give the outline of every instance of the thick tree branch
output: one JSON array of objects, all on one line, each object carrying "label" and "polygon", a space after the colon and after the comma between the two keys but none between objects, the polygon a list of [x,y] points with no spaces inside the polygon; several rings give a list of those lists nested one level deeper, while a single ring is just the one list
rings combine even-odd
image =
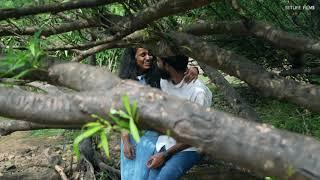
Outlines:
[{"label": "thick tree branch", "polygon": [[63,33],[71,31],[80,30],[85,28],[98,27],[102,25],[99,20],[100,19],[93,17],[95,18],[90,18],[82,20],[78,20],[68,23],[64,23],[60,25],[55,26],[44,29],[36,27],[17,28],[9,26],[4,27],[0,27],[0,36],[6,36],[25,35],[32,35],[37,32],[41,30],[41,35],[46,36],[54,35]]},{"label": "thick tree branch", "polygon": [[105,89],[109,89],[117,84],[120,80],[114,78],[110,79],[104,78],[108,76],[112,76],[112,74],[104,69],[99,68],[94,66],[88,66],[85,68],[80,68],[84,66],[78,63],[68,63],[66,64],[61,64],[55,65],[49,68],[49,77],[51,77],[52,81],[56,82],[66,87],[79,91],[88,91]]},{"label": "thick tree branch", "polygon": [[307,68],[295,69],[285,70],[279,73],[280,76],[292,76],[300,74],[320,74],[320,67],[317,67],[313,68]]},{"label": "thick tree branch", "polygon": [[[115,35],[109,35],[100,40],[93,42],[82,44],[75,46],[66,46],[62,48],[52,48],[48,50],[52,51],[56,50],[77,49],[86,49],[94,47],[100,45],[109,43],[115,41],[119,40],[128,35],[146,27],[152,22],[157,20],[163,17],[175,14],[179,12],[183,12],[192,9],[207,5],[212,1],[209,0],[162,0],[157,3],[151,6],[136,14],[132,18],[131,16],[125,17],[122,20],[114,22],[114,25],[109,28]],[[80,60],[80,57],[76,59]]]},{"label": "thick tree branch", "polygon": [[256,21],[253,21],[247,25],[249,29],[243,23],[239,21],[232,21],[228,22],[224,21],[222,22],[217,22],[197,23],[189,26],[183,29],[183,31],[191,34],[198,35],[224,34],[241,35],[251,35],[269,42],[275,46],[281,48],[297,52],[305,53],[320,54],[320,42],[311,39],[307,37],[300,36],[300,37],[295,34],[289,33],[275,28],[272,25]]},{"label": "thick tree branch", "polygon": [[275,74],[268,72],[261,67],[242,56],[236,54],[229,51],[227,51],[207,42],[205,42],[199,38],[194,36],[182,33],[172,33],[170,37],[176,42],[176,44],[180,50],[191,57],[223,71],[240,79],[246,82],[251,86],[260,90],[263,95],[286,100],[310,109],[316,112],[320,112],[320,87],[309,84],[304,84],[284,78]]},{"label": "thick tree branch", "polygon": [[254,109],[248,105],[245,101],[227,81],[220,72],[213,68],[203,63],[199,63],[201,67],[204,71],[209,77],[212,82],[217,86],[219,90],[227,101],[239,116],[249,120],[255,121],[259,120],[258,116]]},{"label": "thick tree branch", "polygon": [[117,33],[116,36],[120,38],[132,33],[137,30],[142,29],[148,26],[150,23],[163,17],[193,9],[207,5],[212,1],[208,0],[162,0],[157,3],[147,8],[131,17],[130,16],[125,18],[116,25],[112,27],[112,30]]},{"label": "thick tree branch", "polygon": [[121,40],[107,43],[105,44],[99,45],[83,51],[79,51],[79,55],[72,59],[72,61],[79,62],[84,59],[92,55],[105,50],[107,49],[125,47],[132,46],[144,43],[147,41],[151,41],[155,40],[155,37],[148,34],[149,33],[143,30],[142,30],[140,31],[136,31],[133,33],[127,36]]},{"label": "thick tree branch", "polygon": [[0,21],[3,20],[10,18],[18,18],[29,15],[33,15],[43,13],[56,13],[73,9],[84,8],[89,8],[96,7],[102,5],[109,4],[114,2],[118,2],[115,0],[77,0],[73,1],[68,1],[68,2],[52,4],[39,6],[30,6],[28,7],[16,8],[0,9]]},{"label": "thick tree branch", "polygon": [[59,129],[61,128],[65,129],[69,128],[72,129],[76,129],[81,128],[81,125],[67,125],[63,124],[63,125],[56,124],[52,125],[35,123],[31,122],[22,121],[18,120],[5,120],[0,118],[0,136],[5,136],[17,131],[25,131],[43,129]]},{"label": "thick tree branch", "polygon": [[[315,139],[277,129],[271,126],[256,123],[235,117],[229,114],[211,109],[204,109],[200,106],[180,99],[176,97],[170,96],[159,90],[144,86],[129,80],[123,81],[108,72],[103,78],[110,80],[109,88],[104,90],[74,94],[63,98],[57,97],[44,96],[40,94],[18,91],[6,88],[0,88],[0,114],[6,116],[18,118],[23,116],[28,120],[34,122],[39,122],[40,118],[44,122],[55,124],[77,124],[92,121],[91,117],[84,114],[97,114],[106,117],[106,113],[111,107],[116,108],[123,108],[121,97],[126,94],[129,96],[130,100],[137,100],[139,105],[139,110],[140,116],[139,125],[143,128],[151,128],[163,133],[170,131],[173,137],[180,141],[199,148],[213,158],[235,163],[266,176],[274,176],[284,179],[290,178],[291,179],[315,179],[320,178],[320,143]],[[92,73],[85,74],[91,76],[98,70],[85,65],[77,64],[78,71],[87,72],[88,70],[82,70],[89,68]],[[70,63],[51,68],[71,69],[75,67],[75,63]],[[67,76],[72,75],[67,73],[62,76]],[[293,173],[288,175],[288,170]],[[61,73],[61,71],[53,71],[57,73]],[[71,103],[67,101],[73,101],[76,103]],[[71,79],[65,77],[62,79]]]},{"label": "thick tree branch", "polygon": [[250,33],[242,22],[243,21],[218,21],[216,22],[201,22],[192,24],[182,29],[181,32],[183,32],[191,34],[198,36],[205,35],[219,34],[223,34],[240,35],[238,36],[246,35],[246,36],[250,35]]}]

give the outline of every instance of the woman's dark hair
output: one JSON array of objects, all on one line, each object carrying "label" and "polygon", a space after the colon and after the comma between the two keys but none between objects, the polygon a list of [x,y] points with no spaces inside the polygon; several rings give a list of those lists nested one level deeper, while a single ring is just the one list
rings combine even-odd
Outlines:
[{"label": "woman's dark hair", "polygon": [[[135,55],[137,50],[136,48],[128,47],[130,48],[126,48],[121,58],[121,61],[119,73],[119,77],[123,79],[127,79],[138,80],[137,78],[139,70],[139,68],[136,62]],[[146,83],[152,87],[160,88],[160,77],[158,69],[155,61],[153,60],[152,59],[151,67],[145,73],[145,77]]]}]

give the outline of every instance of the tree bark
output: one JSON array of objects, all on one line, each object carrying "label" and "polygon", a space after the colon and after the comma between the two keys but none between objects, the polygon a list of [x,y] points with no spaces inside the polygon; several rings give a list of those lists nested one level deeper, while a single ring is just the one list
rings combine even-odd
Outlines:
[{"label": "tree bark", "polygon": [[80,0],[76,1],[68,1],[68,2],[52,4],[39,6],[30,6],[28,7],[16,8],[0,9],[0,21],[3,20],[10,18],[18,18],[29,15],[34,15],[42,13],[56,13],[69,10],[81,8],[89,8],[96,7],[102,5],[109,4],[114,2],[118,2],[115,0]]},{"label": "tree bark", "polygon": [[200,38],[183,33],[171,33],[170,38],[176,42],[175,46],[179,48],[184,53],[195,59],[222,71],[228,74],[236,77],[248,83],[252,87],[257,88],[264,95],[268,97],[272,97],[285,100],[308,108],[316,112],[320,112],[320,90],[319,86],[309,84],[305,84],[284,78],[275,74],[268,72],[258,65],[244,57],[231,52],[232,51],[227,51],[207,42],[203,42]]},{"label": "tree bark", "polygon": [[[140,117],[139,122],[140,127],[144,129],[150,128],[163,133],[170,131],[172,136],[179,141],[195,146],[213,158],[234,163],[266,176],[274,176],[284,179],[315,179],[320,178],[320,143],[312,138],[278,129],[265,124],[260,124],[235,117],[229,114],[194,104],[166,94],[157,89],[143,86],[134,81],[128,80],[121,80],[110,73],[83,64],[70,63],[52,66],[50,71],[52,76],[59,77],[60,84],[67,84],[74,89],[87,90],[97,86],[101,90],[81,92],[63,97],[53,97],[46,95],[14,90],[6,88],[0,88],[0,115],[19,119],[23,117],[30,122],[71,125],[80,124],[94,120],[88,115],[97,114],[107,118],[106,112],[111,108],[123,108],[121,97],[126,94],[132,100],[138,100]],[[83,77],[93,77],[99,73],[96,82],[88,86],[80,86],[79,82],[87,83],[92,79]],[[80,77],[71,72],[82,72]],[[108,85],[94,85],[104,82]],[[65,76],[72,76],[74,81],[70,81],[72,78]],[[102,78],[105,80],[97,80]]]},{"label": "tree bark", "polygon": [[56,124],[52,125],[35,123],[31,122],[22,121],[18,120],[14,120],[2,119],[0,116],[0,136],[5,136],[17,131],[25,131],[43,129],[61,129],[59,128],[68,129],[80,129],[81,127],[81,125],[71,125],[69,126]]},{"label": "tree bark", "polygon": [[84,49],[89,47],[93,47],[83,52],[78,56],[73,59],[73,61],[80,61],[89,56],[93,54],[101,51],[106,49],[110,49],[114,42],[121,39],[126,36],[138,30],[142,29],[146,27],[151,23],[161,18],[178,13],[204,6],[210,4],[211,0],[162,0],[157,3],[147,8],[136,14],[132,18],[131,16],[125,17],[114,25],[109,28],[115,35],[108,36],[101,40],[94,42],[80,45],[75,48],[80,49]]},{"label": "tree bark", "polygon": [[280,76],[294,76],[300,74],[308,74],[306,75],[314,74],[318,74],[319,76],[320,72],[320,67],[316,67],[314,68],[303,68],[295,69],[285,70],[279,73]]},{"label": "tree bark", "polygon": [[251,23],[246,25],[239,21],[224,21],[220,22],[206,22],[196,23],[189,26],[183,29],[182,31],[198,36],[202,35],[221,34],[241,35],[241,36],[245,35],[249,36],[250,35],[266,41],[272,43],[276,47],[281,48],[295,52],[316,54],[320,54],[320,42],[311,39],[307,37],[299,36],[296,34],[286,32],[278,29],[269,24],[264,23],[256,21],[252,21]]},{"label": "tree bark", "polygon": [[85,28],[96,27],[102,26],[102,24],[100,23],[98,18],[90,18],[88,19],[82,20],[78,20],[68,23],[66,23],[48,28],[42,30],[41,28],[35,27],[28,27],[24,28],[24,27],[17,29],[19,28],[9,26],[7,27],[0,27],[0,36],[7,36],[26,35],[33,35],[37,32],[41,30],[41,35],[48,37],[49,36],[64,33],[66,32],[80,30]]}]

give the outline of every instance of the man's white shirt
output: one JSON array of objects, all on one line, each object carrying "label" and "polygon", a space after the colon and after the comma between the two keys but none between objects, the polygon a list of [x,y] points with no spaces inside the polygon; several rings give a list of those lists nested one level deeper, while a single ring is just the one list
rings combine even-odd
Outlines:
[{"label": "man's white shirt", "polygon": [[[185,100],[190,100],[188,101],[194,102],[201,105],[205,107],[210,107],[212,102],[212,94],[208,87],[206,86],[199,80],[198,79],[188,84],[183,81],[185,80],[183,80],[179,83],[175,85],[170,81],[162,79],[161,78],[160,83],[161,90],[171,95],[173,95]],[[159,152],[162,147],[164,146],[167,151],[168,149],[176,144],[176,141],[172,137],[164,135],[160,135],[157,140],[156,147],[157,152]],[[188,148],[183,151],[196,151],[196,148],[192,147]]]}]

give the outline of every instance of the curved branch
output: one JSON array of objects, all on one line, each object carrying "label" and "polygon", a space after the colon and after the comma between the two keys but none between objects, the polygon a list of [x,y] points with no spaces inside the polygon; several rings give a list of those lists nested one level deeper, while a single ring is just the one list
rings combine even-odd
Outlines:
[{"label": "curved branch", "polygon": [[77,129],[81,128],[81,125],[71,125],[69,126],[64,124],[62,125],[57,124],[52,125],[35,123],[31,122],[22,121],[18,120],[8,120],[0,119],[0,136],[5,136],[17,131],[25,131],[43,129],[59,129],[61,128],[66,129],[68,128],[73,129]]},{"label": "curved branch", "polygon": [[320,72],[320,67],[316,67],[314,68],[296,69],[285,70],[279,73],[280,76],[292,76],[300,74],[318,74],[319,76]]},{"label": "curved branch", "polygon": [[99,18],[90,18],[83,20],[79,20],[68,23],[66,23],[52,27],[44,29],[36,27],[19,28],[7,27],[0,27],[0,36],[6,36],[25,35],[32,35],[37,32],[41,30],[41,35],[47,36],[64,33],[66,32],[84,29],[85,28],[97,27],[101,26],[101,24],[98,19]]},{"label": "curved branch", "polygon": [[250,35],[250,33],[245,26],[241,21],[218,21],[216,22],[203,22],[192,24],[182,29],[181,31],[187,33],[192,34],[198,36],[204,35],[221,34],[229,34],[233,35],[246,36]]},{"label": "curved branch", "polygon": [[74,49],[86,49],[94,47],[100,45],[105,44],[121,39],[126,36],[140,29],[147,27],[150,23],[159,19],[163,17],[196,8],[210,4],[211,0],[161,0],[161,1],[153,5],[134,15],[134,17],[128,16],[130,17],[125,17],[121,20],[117,20],[109,29],[116,34],[112,35],[109,35],[100,40],[93,42],[82,44],[75,46],[66,46],[62,48],[50,48],[49,51],[61,50]]},{"label": "curved branch", "polygon": [[304,84],[284,78],[275,74],[268,72],[261,67],[242,56],[236,54],[225,50],[207,42],[203,42],[203,40],[195,36],[182,33],[173,33],[169,36],[173,39],[180,50],[191,57],[223,71],[240,79],[246,82],[251,86],[257,88],[263,95],[286,100],[310,109],[316,112],[320,112],[320,87],[309,84]]},{"label": "curved branch", "polygon": [[169,0],[162,0],[157,3],[151,6],[136,14],[135,13],[133,17],[127,17],[120,21],[115,26],[111,28],[113,31],[117,33],[116,36],[120,38],[132,33],[137,30],[145,28],[148,25],[154,21],[159,19],[163,17],[193,9],[207,5],[211,3],[211,1],[209,0],[173,0],[175,1]]},{"label": "curved branch", "polygon": [[220,22],[216,22],[198,23],[186,27],[183,31],[191,34],[198,35],[224,34],[239,35],[251,35],[271,43],[276,47],[303,53],[320,54],[320,42],[307,38],[309,37],[298,36],[294,34],[279,30],[272,26],[272,25],[256,21],[252,21],[246,25],[239,21],[224,21]]},{"label": "curved branch", "polygon": [[90,8],[99,6],[112,3],[118,1],[114,0],[78,0],[76,1],[70,1],[62,3],[58,3],[46,5],[38,6],[30,6],[28,7],[16,8],[0,9],[0,21],[3,20],[10,18],[18,18],[29,15],[34,15],[44,13],[56,13],[73,9],[84,8]]}]

